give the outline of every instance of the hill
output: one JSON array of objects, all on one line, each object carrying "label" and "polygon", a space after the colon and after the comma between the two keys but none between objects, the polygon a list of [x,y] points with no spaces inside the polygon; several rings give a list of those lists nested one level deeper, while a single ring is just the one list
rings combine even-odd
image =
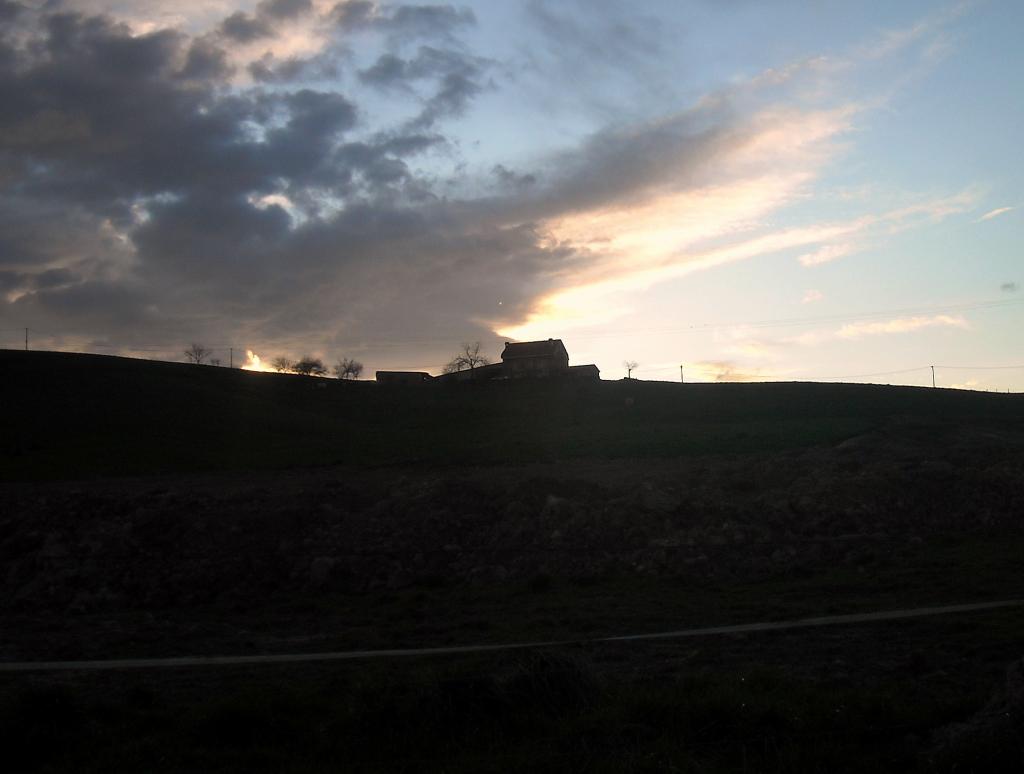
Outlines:
[{"label": "hill", "polygon": [[596,761],[593,771],[1011,771],[1022,755],[1020,665],[1024,625],[1018,609],[770,633],[599,644],[587,638],[793,618],[1024,598],[1024,400],[1022,396],[865,385],[510,382],[394,387],[87,355],[0,351],[0,472],[0,661],[260,654],[560,641],[579,644],[535,651],[252,668],[179,668],[143,673],[0,673],[0,739],[13,771],[331,771],[343,762],[359,771],[564,771],[577,761]]},{"label": "hill", "polygon": [[498,382],[386,387],[369,382],[350,382],[84,354],[0,351],[0,390],[5,408],[0,463],[3,480],[63,479],[173,472],[283,468],[331,465],[463,465],[593,458],[669,458],[696,454],[771,451],[833,444],[883,426],[896,417],[930,427],[937,444],[953,425],[1018,429],[1024,421],[1024,396],[874,385],[794,383],[728,384],[682,384],[629,381],[587,383],[553,382]]}]

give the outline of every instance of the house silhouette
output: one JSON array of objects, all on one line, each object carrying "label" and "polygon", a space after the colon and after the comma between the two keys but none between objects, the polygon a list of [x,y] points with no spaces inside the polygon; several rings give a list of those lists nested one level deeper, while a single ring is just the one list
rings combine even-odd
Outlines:
[{"label": "house silhouette", "polygon": [[542,341],[506,343],[501,357],[505,378],[544,377],[569,372],[569,355],[561,339],[549,339]]},{"label": "house silhouette", "polygon": [[378,371],[376,375],[377,381],[383,384],[414,384],[429,381],[454,381],[566,377],[598,380],[600,376],[599,369],[594,364],[570,366],[568,353],[562,339],[553,339],[525,342],[506,342],[501,355],[501,362],[469,368],[433,377],[421,372],[393,371]]}]

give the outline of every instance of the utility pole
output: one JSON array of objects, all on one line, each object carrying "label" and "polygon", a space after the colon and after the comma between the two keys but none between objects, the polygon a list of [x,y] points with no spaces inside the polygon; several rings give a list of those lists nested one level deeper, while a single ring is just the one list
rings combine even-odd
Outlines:
[{"label": "utility pole", "polygon": [[680,368],[680,377],[681,383],[685,383],[684,376],[683,366],[681,363]]},{"label": "utility pole", "polygon": [[229,367],[233,369],[233,347],[229,347]]},{"label": "utility pole", "polygon": [[934,388],[936,387],[935,376],[935,368],[933,364],[931,367],[933,387]]},{"label": "utility pole", "polygon": [[27,326],[25,329],[25,351],[28,351],[29,346],[29,329]]}]

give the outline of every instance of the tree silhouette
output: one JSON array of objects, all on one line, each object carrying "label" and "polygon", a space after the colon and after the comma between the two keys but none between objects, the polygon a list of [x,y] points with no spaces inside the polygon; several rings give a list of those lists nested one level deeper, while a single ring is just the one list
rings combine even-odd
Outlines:
[{"label": "tree silhouette", "polygon": [[327,369],[323,364],[321,359],[308,356],[304,356],[300,360],[293,364],[292,369],[297,374],[309,376],[323,376],[327,373]]},{"label": "tree silhouette", "polygon": [[638,367],[638,363],[636,361],[628,360],[623,363],[627,370],[627,379],[631,378],[631,371]]},{"label": "tree silhouette", "polygon": [[358,379],[363,370],[363,364],[353,359],[343,358],[334,366],[333,371],[336,377],[340,379]]},{"label": "tree silhouette", "polygon": [[202,364],[207,357],[212,354],[211,350],[197,343],[192,343],[184,352],[187,362],[195,364]]},{"label": "tree silhouette", "polygon": [[289,358],[282,356],[272,359],[271,366],[278,372],[288,372],[292,370],[293,364]]},{"label": "tree silhouette", "polygon": [[444,373],[452,373],[464,370],[466,368],[473,369],[479,365],[486,365],[490,364],[490,360],[485,356],[480,354],[480,342],[478,341],[471,344],[467,343],[463,343],[460,351],[443,369]]}]

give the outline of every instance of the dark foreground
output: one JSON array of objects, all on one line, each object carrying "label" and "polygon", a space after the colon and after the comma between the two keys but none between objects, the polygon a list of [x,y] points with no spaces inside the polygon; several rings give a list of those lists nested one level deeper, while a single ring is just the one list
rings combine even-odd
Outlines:
[{"label": "dark foreground", "polygon": [[[585,642],[608,635],[1024,597],[1024,422],[1018,397],[823,385],[748,385],[681,392],[679,386],[634,384],[408,393],[279,377],[112,361],[116,379],[101,362],[22,359],[7,394],[49,409],[36,436],[23,418],[8,428],[0,503],[0,661],[313,652],[557,640],[581,644],[521,651],[291,665],[0,674],[0,742],[7,769],[30,771],[510,771],[1018,771],[1024,763],[1024,608],[835,627],[628,643]],[[482,432],[443,430],[463,410]],[[310,468],[306,443],[336,464]]]}]

